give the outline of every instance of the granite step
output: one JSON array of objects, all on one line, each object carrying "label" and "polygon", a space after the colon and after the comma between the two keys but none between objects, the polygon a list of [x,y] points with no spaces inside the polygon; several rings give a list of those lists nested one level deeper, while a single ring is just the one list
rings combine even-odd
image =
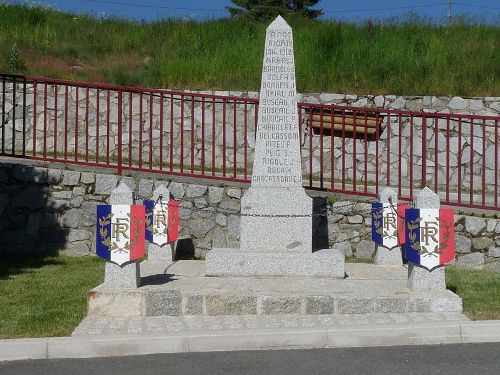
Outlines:
[{"label": "granite step", "polygon": [[138,289],[118,289],[102,284],[90,292],[88,298],[88,315],[95,316],[129,317],[134,316],[206,316],[245,315],[268,316],[293,314],[300,315],[402,313],[462,312],[462,300],[451,291],[435,292],[414,292],[407,288],[407,268],[399,266],[379,266],[367,264],[346,264],[346,278],[338,279],[309,277],[205,277],[205,265],[203,261],[180,261],[175,263],[166,264],[145,262],[141,264],[142,284]]},{"label": "granite step", "polygon": [[125,317],[91,316],[86,317],[74,331],[71,336],[112,335],[141,334],[165,334],[169,335],[209,333],[213,334],[265,330],[296,329],[324,329],[358,327],[391,327],[409,324],[415,324],[435,322],[456,322],[469,320],[462,313],[387,313],[353,314],[301,315],[241,315],[219,316],[161,316],[153,317],[145,316]]}]

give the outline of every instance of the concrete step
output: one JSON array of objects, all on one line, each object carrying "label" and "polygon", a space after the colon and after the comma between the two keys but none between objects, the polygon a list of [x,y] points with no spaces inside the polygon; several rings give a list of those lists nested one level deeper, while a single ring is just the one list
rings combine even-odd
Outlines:
[{"label": "concrete step", "polygon": [[406,287],[407,271],[406,267],[392,266],[378,266],[367,264],[346,264],[346,279],[290,277],[205,277],[205,265],[203,261],[181,261],[168,264],[150,263],[145,262],[141,264],[142,286],[136,289],[117,289],[101,285],[91,291],[88,297],[88,315],[123,317],[132,316],[183,316],[266,315],[270,316],[291,314],[309,315],[394,313],[398,314],[409,313],[450,312],[462,313],[462,300],[451,291],[435,292],[413,292]]},{"label": "concrete step", "polygon": [[171,335],[176,334],[223,333],[268,330],[297,329],[306,329],[310,330],[319,329],[370,327],[390,327],[422,323],[441,322],[459,322],[468,320],[462,313],[373,313],[369,314],[339,314],[317,315],[241,315],[219,316],[169,316],[147,317],[143,316],[125,317],[87,316],[73,332],[72,336],[107,335],[144,334],[164,334]]}]

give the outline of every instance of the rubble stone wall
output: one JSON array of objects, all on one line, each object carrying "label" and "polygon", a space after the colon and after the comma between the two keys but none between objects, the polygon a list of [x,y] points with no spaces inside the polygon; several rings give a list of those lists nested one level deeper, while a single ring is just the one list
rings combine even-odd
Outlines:
[{"label": "rubble stone wall", "polygon": [[[34,165],[26,161],[16,163],[4,160],[0,162],[0,254],[47,253],[83,256],[95,253],[95,236],[96,206],[107,202],[110,192],[121,181],[125,181],[136,194],[136,202],[150,198],[154,189],[161,184],[167,185],[173,198],[181,200],[180,215],[181,237],[192,240],[196,256],[202,257],[213,247],[239,247],[240,200],[247,186],[210,181],[189,180],[165,175],[147,175],[139,173],[122,177],[102,171],[78,169],[60,169],[55,165],[42,164]],[[313,248],[337,247],[342,249],[346,256],[368,261],[372,259],[376,247],[371,240],[370,201],[347,201],[342,199],[335,202],[325,194],[318,196],[315,191],[313,221]],[[500,271],[500,219],[479,217],[457,214],[455,218],[457,263],[466,267],[494,269]]]}]

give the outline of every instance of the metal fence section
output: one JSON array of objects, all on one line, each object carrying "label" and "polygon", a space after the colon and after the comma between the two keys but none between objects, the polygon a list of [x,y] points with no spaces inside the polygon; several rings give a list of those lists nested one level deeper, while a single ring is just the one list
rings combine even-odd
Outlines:
[{"label": "metal fence section", "polygon": [[[251,177],[259,99],[147,88],[128,87],[9,75],[1,75],[1,155],[114,169],[119,173],[130,170],[243,182],[248,183]],[[380,188],[387,186],[396,188],[401,199],[411,199],[415,190],[427,185],[440,194],[442,204],[500,210],[498,185],[499,163],[499,116],[418,112],[307,103],[298,103],[299,125],[301,134],[303,179],[305,188],[376,197]]]}]

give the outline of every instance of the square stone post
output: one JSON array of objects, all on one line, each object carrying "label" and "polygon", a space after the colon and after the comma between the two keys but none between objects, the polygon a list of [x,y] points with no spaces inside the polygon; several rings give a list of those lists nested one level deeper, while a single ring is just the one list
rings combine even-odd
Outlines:
[{"label": "square stone post", "polygon": [[[168,243],[161,246],[154,243],[148,242],[147,259],[148,262],[165,263],[169,263],[173,261],[173,251],[172,249],[173,245]],[[170,196],[170,192],[166,186],[162,184],[154,190],[153,194],[151,199],[156,202],[161,195],[164,200],[169,200]]]},{"label": "square stone post", "polygon": [[[374,264],[379,265],[397,265],[401,266],[403,264],[402,257],[401,246],[390,249],[384,246],[376,245],[376,251],[374,259]],[[379,195],[379,199],[380,203],[392,203],[396,208],[398,200],[397,194],[394,190],[387,186]],[[398,217],[397,221],[398,220],[405,220],[402,218]]]},{"label": "square stone post", "polygon": [[[427,269],[409,262],[408,265],[408,287],[412,290],[423,290],[442,291],[446,290],[445,275],[445,269],[443,265],[430,271]],[[429,208],[440,209],[440,201],[439,196],[432,191],[426,186],[421,192],[416,195],[415,200],[415,208]]]},{"label": "square stone post", "polygon": [[[111,262],[106,262],[105,267],[105,271],[104,286],[112,288],[136,288],[140,286],[140,272],[139,261],[135,262],[130,262],[120,266]],[[133,193],[127,185],[122,181],[117,188],[113,189],[110,195],[109,202],[112,205],[130,205],[134,204]]]}]

